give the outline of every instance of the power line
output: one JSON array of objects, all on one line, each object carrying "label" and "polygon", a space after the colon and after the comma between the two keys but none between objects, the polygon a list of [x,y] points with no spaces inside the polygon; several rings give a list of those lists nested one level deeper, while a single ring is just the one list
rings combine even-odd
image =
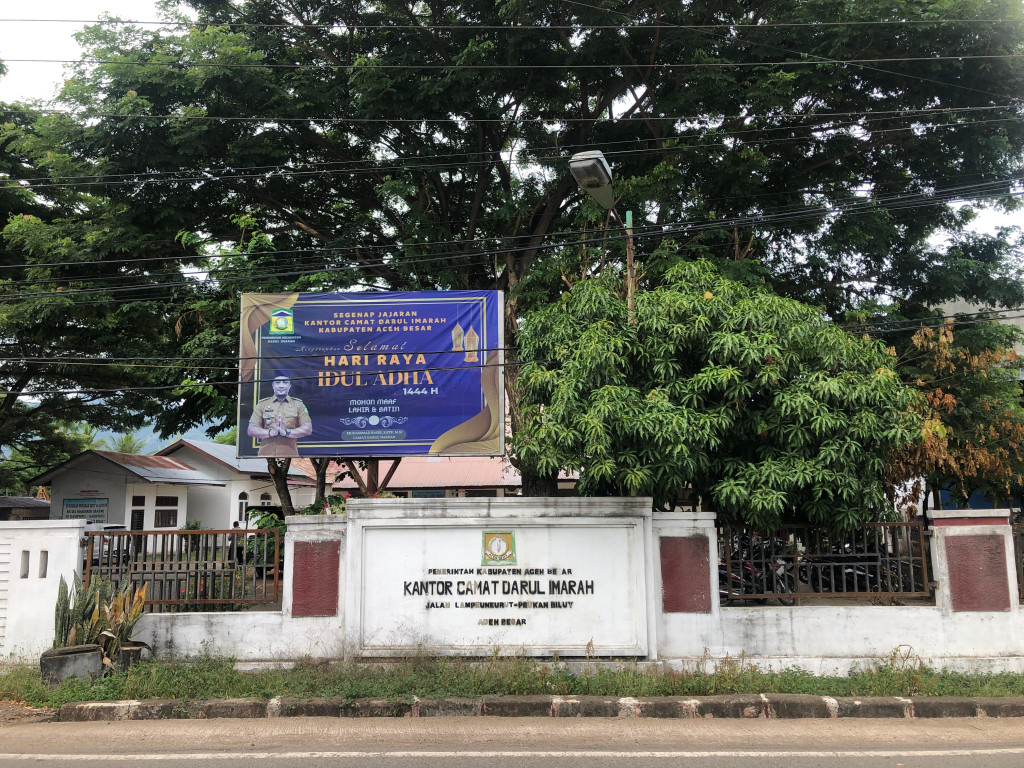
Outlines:
[{"label": "power line", "polygon": [[[1010,99],[1015,97],[1003,94],[999,94],[955,83],[948,83],[930,78],[874,67],[861,63],[857,63],[853,65],[868,71],[901,77],[957,89]],[[753,44],[766,49],[796,55],[822,63],[839,63],[837,60],[814,54],[761,42],[753,41]],[[615,13],[628,19],[627,14],[611,9],[603,9],[578,0],[565,0],[568,4],[580,6],[593,10]],[[698,32],[707,37],[730,42],[729,38],[725,35],[717,34],[698,28]],[[675,25],[666,25],[670,27]]]},{"label": "power line", "polygon": [[995,24],[1024,23],[1024,19],[989,18],[870,20],[855,20],[800,22],[714,23],[689,25],[683,24],[643,24],[613,25],[586,24],[529,26],[485,24],[368,24],[358,23],[350,27],[341,21],[331,24],[287,23],[264,23],[225,21],[219,22],[126,20],[115,18],[85,19],[1,18],[0,23],[38,23],[91,24],[115,26],[155,26],[184,29],[206,29],[212,27],[223,27],[245,29],[275,29],[328,30],[337,29],[368,30],[382,30],[507,31],[522,33],[548,31],[653,29],[660,30],[667,28],[683,30],[726,29],[757,30],[783,28],[822,28],[868,26],[920,26],[970,24]]},{"label": "power line", "polygon": [[[912,330],[939,328],[943,326],[952,318],[954,328],[959,326],[972,325],[989,322],[1002,322],[1008,320],[1024,319],[1024,313],[1012,315],[1005,315],[998,318],[991,318],[977,317],[973,319],[959,320],[954,317],[950,318],[941,318],[941,322],[927,323],[920,321],[916,323],[898,327],[885,327],[873,329],[857,330],[849,330],[851,333],[871,335],[906,332]],[[842,326],[845,331],[849,328]]]},{"label": "power line", "polygon": [[[1008,104],[953,107],[911,108],[895,110],[866,110],[830,112],[777,113],[766,115],[751,113],[732,115],[657,115],[645,113],[638,117],[621,117],[601,115],[594,117],[545,117],[515,116],[488,118],[464,115],[444,115],[413,117],[357,117],[258,115],[249,116],[194,114],[184,112],[155,114],[61,110],[48,108],[36,109],[16,109],[4,106],[0,110],[5,113],[44,116],[65,116],[88,120],[100,118],[131,120],[147,120],[223,122],[347,124],[413,124],[453,122],[457,123],[514,125],[564,123],[620,124],[670,121],[684,123],[697,120],[742,120],[813,119],[839,117],[862,116],[866,119],[898,118],[975,112],[1005,109],[1017,109],[1016,104]],[[559,144],[541,148],[565,149],[576,145]],[[256,169],[279,166],[249,166],[238,170]],[[771,125],[758,130],[774,129]],[[779,126],[779,130],[793,126]],[[480,153],[457,153],[461,155]]]},{"label": "power line", "polygon": [[[646,227],[646,231],[634,231],[634,238],[663,237],[721,228],[740,224],[767,225],[829,215],[857,213],[866,208],[874,208],[881,204],[889,210],[897,210],[952,201],[968,187],[948,191],[943,197],[935,196],[922,200],[919,195],[898,195],[885,198],[867,198],[840,208],[811,210],[801,209],[769,215],[752,215],[704,223],[663,225]],[[25,299],[54,299],[87,295],[150,291],[176,287],[202,287],[195,280],[137,285],[35,293],[13,294],[1,298],[8,300]],[[261,274],[219,278],[215,283],[222,284],[276,278],[308,276],[323,273],[326,269],[321,265],[317,269],[267,272]],[[485,257],[489,259],[496,255],[518,252],[522,248],[509,248],[458,254],[446,254],[420,259],[418,263]],[[625,234],[610,235],[606,232],[599,238],[557,243],[539,244],[535,247],[539,250],[593,244],[597,242],[621,241],[627,238]],[[348,265],[348,269],[370,269],[401,266],[412,262],[408,259],[396,262],[356,263]],[[1006,193],[1001,189],[990,196],[1021,196],[1024,192]],[[73,278],[66,278],[65,282],[74,282]],[[973,189],[991,185],[977,185]],[[269,257],[274,252],[266,252]]]},{"label": "power line", "polygon": [[[395,243],[381,244],[367,243],[350,246],[274,250],[263,254],[279,256],[297,254],[322,255],[326,256],[348,254],[360,251],[391,251],[396,247]],[[259,253],[226,252],[213,254],[196,254],[186,253],[170,256],[103,260],[103,265],[136,264],[175,261],[216,260],[248,255],[262,255]],[[509,242],[533,240],[536,236],[529,233],[518,235],[512,234],[405,243],[406,246],[425,247],[459,247],[477,243],[484,244],[488,240]],[[40,262],[9,264],[0,264],[0,269],[23,269],[47,267],[92,266],[95,262],[71,261]],[[782,196],[827,194],[826,190],[813,186],[771,193],[759,193],[758,199]],[[1022,178],[1006,178],[978,182],[982,184],[1013,184],[1021,182]],[[977,178],[980,174],[974,173],[940,177],[933,181],[946,181],[963,178]],[[743,198],[743,196],[723,195],[706,200],[711,203]],[[579,230],[560,230],[558,235],[585,235],[593,229]],[[627,153],[611,151],[607,154],[618,155]],[[281,166],[266,166],[275,169]],[[443,220],[439,224],[451,223]],[[170,172],[152,172],[157,173],[174,173]]]},{"label": "power line", "polygon": [[[203,182],[253,180],[272,178],[296,178],[342,174],[353,176],[403,170],[410,172],[441,169],[461,170],[477,166],[486,167],[495,164],[493,159],[464,161],[457,164],[429,162],[437,158],[476,157],[494,152],[466,152],[443,155],[395,158],[405,163],[400,165],[319,168],[307,170],[280,170],[280,165],[263,173],[241,174],[230,173],[216,174],[211,170],[202,175],[171,176],[176,173],[201,173],[197,171],[159,171],[134,174],[115,174],[111,178],[100,175],[84,177],[91,180],[42,181],[26,178],[2,178],[0,188],[38,189],[117,186],[136,187],[157,184],[189,184]],[[1024,116],[959,122],[872,129],[859,122],[829,126],[803,126],[810,132],[832,132],[835,139],[840,131],[850,129],[864,131],[865,136],[846,134],[842,137],[862,141],[872,137],[897,133],[969,128],[980,125],[1024,122]],[[775,146],[808,142],[821,142],[824,138],[813,134],[807,136],[747,140],[747,146]],[[723,139],[775,131],[792,131],[794,126],[768,126],[744,130],[722,131],[715,127],[703,127],[703,131],[722,134]],[[674,154],[705,149],[723,149],[722,141],[709,144],[684,144],[660,148],[660,152]],[[644,150],[609,150],[606,155],[615,156],[639,154]],[[537,158],[542,162],[554,162],[564,159],[560,155]],[[684,135],[665,137],[661,141],[685,139]],[[635,141],[624,140],[607,144],[635,144]],[[527,166],[509,158],[509,166]],[[337,162],[365,163],[361,160]]]},{"label": "power line", "polygon": [[[820,57],[802,60],[744,62],[640,63],[634,62],[591,64],[453,64],[418,63],[414,64],[375,64],[371,63],[345,64],[318,63],[314,64],[262,62],[258,63],[194,62],[185,63],[178,61],[159,62],[122,59],[3,59],[9,63],[77,64],[94,65],[123,65],[145,67],[164,67],[183,70],[204,68],[235,69],[333,70],[350,69],[358,71],[371,70],[484,70],[554,70],[573,71],[578,70],[639,69],[644,70],[701,69],[768,67],[840,65],[856,65],[878,63],[908,63],[954,61],[1015,60],[1024,59],[1024,54],[980,54],[974,55],[914,57],[890,57],[847,59],[827,59]],[[942,83],[950,88],[956,84]]]},{"label": "power line", "polygon": [[[513,124],[531,123],[616,122],[640,122],[641,118],[626,118],[601,116],[591,117],[508,117],[490,118],[444,115],[403,118],[399,117],[331,117],[327,116],[295,117],[276,115],[256,115],[248,116],[171,113],[150,115],[146,114],[63,110],[45,107],[19,109],[2,104],[0,112],[5,113],[42,116],[61,115],[90,119],[97,118],[203,120],[280,122],[424,123],[454,121]],[[757,120],[787,118],[822,118],[860,116],[871,119],[875,116],[897,117],[1010,109],[1018,109],[1014,103],[991,105],[907,108],[887,110],[866,109],[850,111],[777,112],[769,114],[746,113],[738,114],[662,115],[645,114],[644,119],[659,120],[688,121],[699,119],[732,120]],[[558,147],[574,146],[562,144]],[[252,166],[257,168],[270,166]]]},{"label": "power line", "polygon": [[[833,215],[851,215],[882,206],[887,210],[901,210],[950,202],[960,199],[963,192],[972,189],[979,193],[971,199],[982,199],[981,190],[994,184],[985,184],[946,190],[943,194],[924,197],[920,195],[897,195],[881,198],[869,198],[832,209],[796,209],[768,215],[762,214],[741,216],[712,222],[652,225],[644,231],[634,231],[633,238],[656,237],[665,238],[744,224],[766,226],[782,222],[791,223],[796,221]],[[195,281],[177,281],[130,286],[16,294],[0,296],[0,300],[15,300],[66,299],[87,295],[150,291],[176,287],[203,287]],[[216,284],[250,281],[272,278],[299,277],[323,273],[326,269],[320,268],[308,270],[292,270],[217,279]],[[621,241],[627,239],[625,234],[610,235],[606,232],[599,238],[556,243],[541,243],[531,247],[542,250],[594,244],[598,242]],[[459,254],[445,254],[423,259],[420,262],[455,260],[466,258],[478,258],[518,252],[523,248],[508,248]],[[409,262],[403,261],[369,263],[365,262],[349,265],[349,269],[369,269],[400,266]],[[991,197],[1015,197],[1024,195],[1024,191],[1008,193],[1000,189],[986,196]],[[111,303],[107,298],[97,303]],[[274,252],[265,252],[271,257]],[[131,301],[146,300],[137,298]]]},{"label": "power line", "polygon": [[[24,391],[0,390],[0,396],[16,396],[20,397],[98,395],[121,394],[127,392],[175,391],[216,386],[224,386],[237,387],[248,383],[237,380],[208,382],[184,382],[179,384],[167,385],[136,386],[111,389],[84,388],[78,389],[59,389]],[[421,372],[471,371],[487,368],[501,368],[507,366],[520,366],[534,363],[555,361],[536,361],[516,360],[497,363],[484,362],[465,366],[452,366],[420,367],[403,369],[357,370],[345,369],[346,373],[364,375],[371,378],[380,374],[397,374]],[[318,381],[318,376],[294,376],[290,377],[291,383]],[[273,377],[256,380],[254,384],[269,383],[274,381]]]},{"label": "power line", "polygon": [[[5,362],[47,362],[64,364],[65,362],[80,363],[100,363],[113,365],[137,362],[228,362],[234,364],[241,362],[265,360],[281,361],[286,360],[312,360],[324,357],[326,353],[311,353],[305,354],[262,356],[246,356],[242,355],[220,356],[142,357],[138,356],[124,357],[62,357],[46,356],[32,357],[28,356],[16,357],[4,356],[0,357]],[[412,349],[397,353],[375,351],[357,354],[370,356],[383,355],[389,357],[396,354],[400,356],[405,354],[428,355],[451,354],[451,350],[438,350]],[[502,346],[479,347],[476,352],[481,353],[516,351],[516,347]],[[372,297],[374,293],[366,292],[366,297]],[[177,369],[181,366],[163,366]],[[272,379],[258,380],[265,383]],[[340,353],[334,352],[335,357]]]},{"label": "power line", "polygon": [[[0,391],[0,395],[39,396],[47,395],[116,394],[127,392],[179,390],[212,386],[257,386],[273,382],[274,376],[249,381],[231,380],[207,382],[184,382],[176,384],[122,387],[111,389],[84,388],[13,391]],[[78,360],[74,364],[97,368],[138,368],[137,361],[158,359],[183,361],[204,360],[222,360],[230,362],[232,370],[236,370],[240,361],[251,359],[262,360],[266,367],[277,370],[284,360],[316,359],[326,356],[322,353],[313,355],[284,355],[280,357],[204,357],[196,358],[182,357],[94,358]],[[346,375],[358,375],[372,379],[378,375],[423,372],[440,373],[450,371],[471,371],[487,368],[548,364],[554,360],[533,360],[518,359],[499,362],[485,362],[471,366],[433,366],[393,369],[343,369]],[[925,318],[910,328],[878,328],[866,335],[933,328],[940,328],[953,319],[953,327],[959,327],[1024,318],[1024,307],[995,311],[1003,315],[998,318],[975,316],[989,312],[968,313],[974,319],[959,319],[957,315]],[[4,362],[66,362],[61,358],[5,358]],[[291,383],[320,381],[318,375],[289,376]],[[450,350],[415,350],[405,354],[448,354]],[[485,357],[487,352],[516,349],[512,347],[489,347],[478,350]],[[839,325],[840,329],[853,335],[862,333],[852,328]],[[179,371],[181,366],[144,366]],[[221,370],[221,367],[198,367],[202,370]],[[371,357],[378,356],[377,351],[359,356]],[[389,352],[383,356],[394,356]],[[185,370],[196,370],[195,366]]]}]

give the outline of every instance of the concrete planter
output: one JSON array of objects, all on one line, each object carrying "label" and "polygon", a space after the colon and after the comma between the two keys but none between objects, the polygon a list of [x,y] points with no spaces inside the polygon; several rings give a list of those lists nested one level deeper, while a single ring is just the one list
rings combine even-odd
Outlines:
[{"label": "concrete planter", "polygon": [[117,670],[123,672],[133,665],[141,661],[144,646],[138,646],[129,645],[125,646],[121,646],[118,650],[116,661]]},{"label": "concrete planter", "polygon": [[43,681],[51,685],[56,685],[69,678],[74,677],[82,678],[103,676],[103,661],[102,650],[99,645],[88,644],[47,650],[40,656],[40,667]]}]

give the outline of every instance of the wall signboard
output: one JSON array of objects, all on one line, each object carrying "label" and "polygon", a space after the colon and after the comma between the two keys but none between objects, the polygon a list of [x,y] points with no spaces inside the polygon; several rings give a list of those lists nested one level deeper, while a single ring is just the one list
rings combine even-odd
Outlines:
[{"label": "wall signboard", "polygon": [[424,523],[357,520],[353,551],[359,553],[350,573],[350,593],[358,604],[350,605],[354,645],[363,656],[400,655],[422,649],[480,652],[499,648],[517,653],[547,655],[554,651],[568,655],[645,655],[647,647],[646,604],[642,526],[638,520],[583,520],[468,520]]},{"label": "wall signboard", "polygon": [[61,519],[82,520],[96,524],[103,524],[107,522],[109,503],[109,498],[79,498],[75,499],[63,499]]}]

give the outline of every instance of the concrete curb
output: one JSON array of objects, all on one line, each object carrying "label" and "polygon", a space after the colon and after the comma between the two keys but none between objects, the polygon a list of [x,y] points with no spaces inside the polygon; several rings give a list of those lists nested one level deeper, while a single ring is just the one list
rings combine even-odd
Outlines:
[{"label": "concrete curb", "polygon": [[373,699],[352,700],[317,698],[232,699],[195,701],[159,700],[67,703],[60,707],[56,720],[67,722],[172,719],[320,717],[592,717],[615,718],[763,718],[770,719],[901,718],[937,718],[1024,717],[1024,697],[989,698],[914,697],[844,698],[783,694],[753,694],[691,698],[673,697],[624,698],[594,696],[489,696],[474,698],[426,699],[398,702]]}]

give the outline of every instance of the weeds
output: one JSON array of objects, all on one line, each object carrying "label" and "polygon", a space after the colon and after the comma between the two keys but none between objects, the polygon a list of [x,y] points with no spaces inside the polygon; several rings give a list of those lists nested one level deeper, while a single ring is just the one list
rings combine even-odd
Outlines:
[{"label": "weeds", "polygon": [[152,660],[95,681],[71,680],[52,690],[44,687],[37,668],[24,665],[0,665],[0,699],[19,700],[35,706],[55,706],[72,701],[167,698],[185,701],[218,698],[295,696],[344,699],[375,698],[407,702],[411,697],[436,698],[517,695],[685,696],[691,697],[721,694],[792,693],[837,696],[1024,696],[1024,676],[1013,674],[968,674],[930,670],[913,657],[896,655],[874,668],[862,670],[845,677],[818,677],[796,668],[764,673],[742,659],[720,660],[711,671],[648,671],[629,664],[614,670],[585,664],[546,663],[521,657],[494,656],[485,661],[423,655],[404,660],[374,664],[312,661],[302,661],[290,669],[277,668],[251,672],[237,672],[232,659],[204,656],[181,660]]}]

